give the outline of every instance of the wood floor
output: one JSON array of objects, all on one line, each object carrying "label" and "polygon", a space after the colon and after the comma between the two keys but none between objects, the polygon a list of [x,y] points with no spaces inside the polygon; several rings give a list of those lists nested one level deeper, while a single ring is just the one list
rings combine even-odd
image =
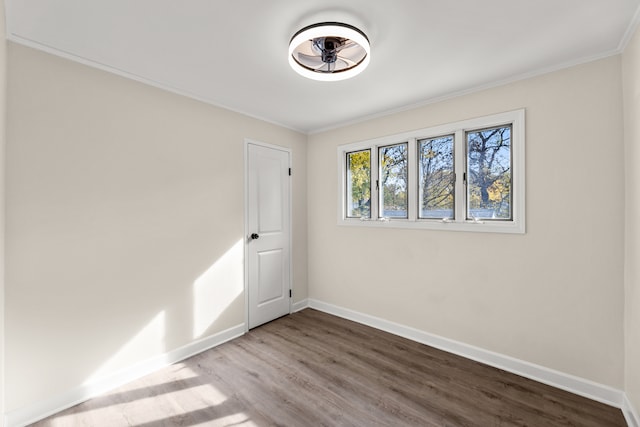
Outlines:
[{"label": "wood floor", "polygon": [[355,323],[310,309],[306,309],[257,328],[239,338],[134,382],[111,393],[86,402],[35,424],[39,426],[293,426],[581,426],[587,427],[627,426],[620,410],[493,368]]}]

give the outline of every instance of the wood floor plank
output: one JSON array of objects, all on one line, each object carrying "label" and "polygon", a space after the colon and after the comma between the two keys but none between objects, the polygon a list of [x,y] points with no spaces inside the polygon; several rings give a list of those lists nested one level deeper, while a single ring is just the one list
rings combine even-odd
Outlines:
[{"label": "wood floor plank", "polygon": [[617,427],[626,425],[621,410],[543,384],[356,323],[310,309],[306,309],[262,326],[241,337],[148,376],[112,392],[76,406],[39,422],[35,426],[208,426],[489,426],[544,426]]}]

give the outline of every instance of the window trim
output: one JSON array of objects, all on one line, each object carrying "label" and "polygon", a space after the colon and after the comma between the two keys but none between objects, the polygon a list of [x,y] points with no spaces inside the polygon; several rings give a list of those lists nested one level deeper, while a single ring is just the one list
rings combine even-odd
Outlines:
[{"label": "window trim", "polygon": [[[525,109],[510,111],[431,127],[337,146],[338,172],[338,198],[337,215],[338,225],[347,226],[463,231],[525,234]],[[466,168],[466,132],[501,126],[508,124],[512,126],[511,143],[512,169],[512,220],[493,220],[482,221],[466,220],[466,189],[461,174]],[[456,175],[454,195],[454,205],[455,219],[430,219],[418,218],[418,187],[417,140],[427,139],[449,134],[454,134],[454,171]],[[408,218],[378,218],[377,208],[373,212],[373,207],[379,205],[378,194],[374,186],[378,168],[378,147],[408,143],[408,184],[407,188],[408,206]],[[345,157],[347,153],[371,148],[371,208],[371,219],[346,218],[346,176]]]}]

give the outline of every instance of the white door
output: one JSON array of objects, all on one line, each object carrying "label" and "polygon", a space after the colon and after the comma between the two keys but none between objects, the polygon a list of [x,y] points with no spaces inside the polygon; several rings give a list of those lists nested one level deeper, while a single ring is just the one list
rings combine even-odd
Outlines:
[{"label": "white door", "polygon": [[248,313],[250,329],[277,318],[290,313],[290,197],[289,152],[248,142],[247,147],[247,235]]}]

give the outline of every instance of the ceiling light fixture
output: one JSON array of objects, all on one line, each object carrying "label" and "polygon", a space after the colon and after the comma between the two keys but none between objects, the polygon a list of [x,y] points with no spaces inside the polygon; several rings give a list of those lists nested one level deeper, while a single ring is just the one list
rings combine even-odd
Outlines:
[{"label": "ceiling light fixture", "polygon": [[289,42],[289,63],[294,70],[303,76],[311,79],[323,81],[336,81],[350,78],[362,72],[370,62],[370,46],[368,38],[362,31],[355,27],[347,24],[334,22],[325,22],[308,26],[295,33]]}]

